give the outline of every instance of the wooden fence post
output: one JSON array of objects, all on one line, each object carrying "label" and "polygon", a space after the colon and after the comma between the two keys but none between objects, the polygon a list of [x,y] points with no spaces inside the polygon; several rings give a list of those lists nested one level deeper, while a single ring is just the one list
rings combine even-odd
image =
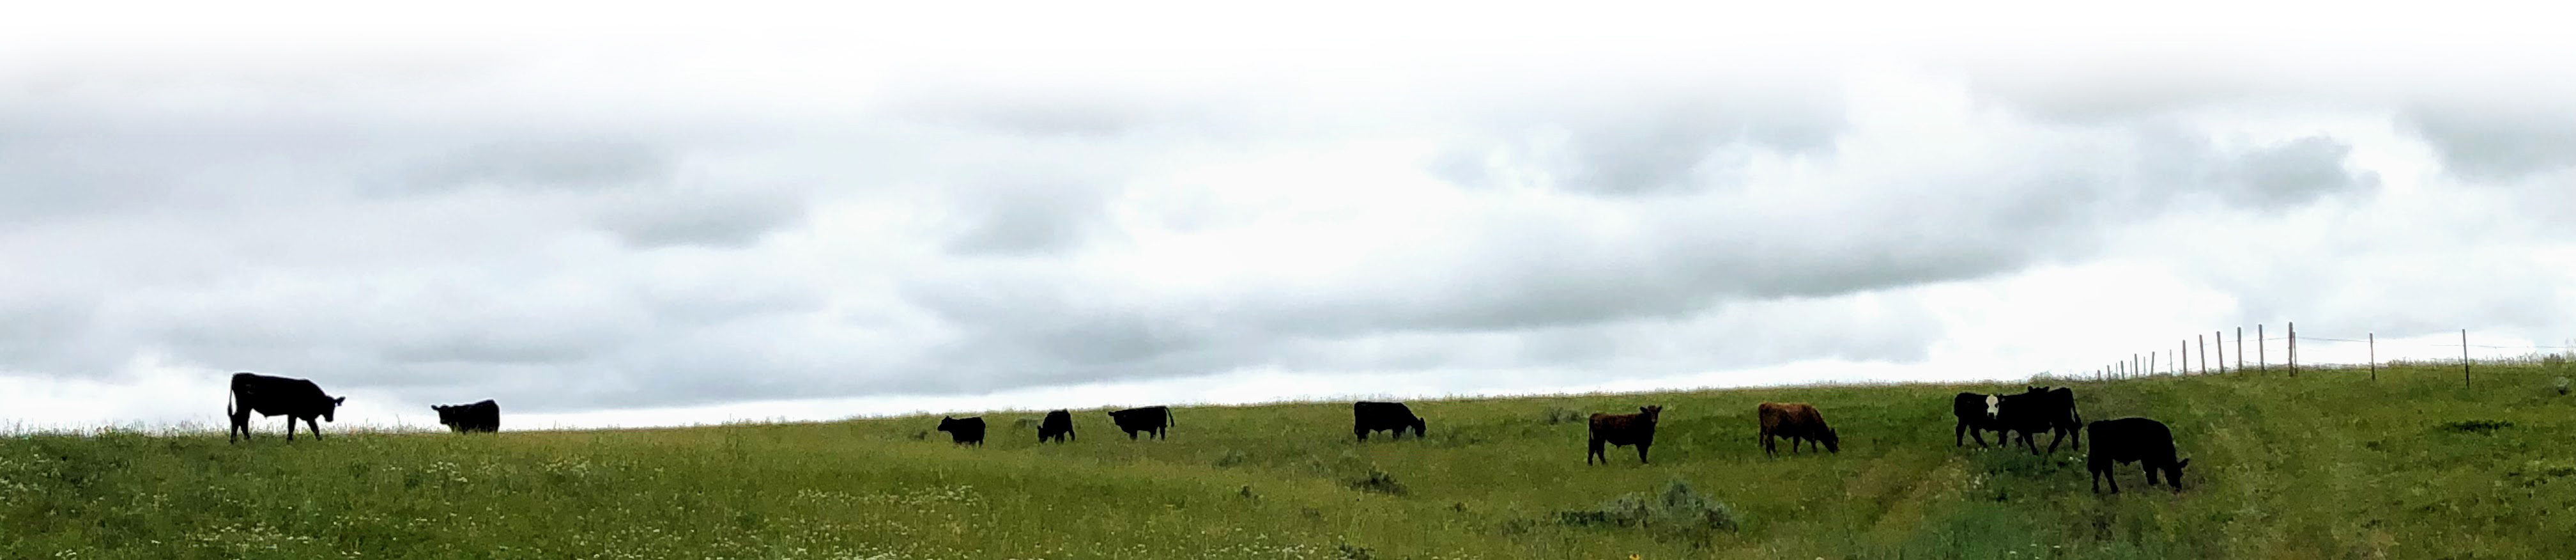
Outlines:
[{"label": "wooden fence post", "polygon": [[2263,333],[2263,325],[2258,323],[2257,337],[2258,373],[2268,373],[2268,364],[2266,348],[2267,345]]},{"label": "wooden fence post", "polygon": [[2188,341],[2178,341],[2178,353],[2176,367],[2179,370],[2181,375],[2189,375],[2189,356]]},{"label": "wooden fence post", "polygon": [[2289,376],[2295,378],[2298,370],[2298,352],[2294,321],[2287,323],[2287,332],[2288,368]]},{"label": "wooden fence post", "polygon": [[2208,356],[2206,338],[2196,335],[2195,336],[2196,345],[2200,352],[2199,365],[2203,375],[2208,374]]},{"label": "wooden fence post", "polygon": [[2236,370],[2241,374],[2242,367],[2243,347],[2243,343],[2242,330],[2241,326],[2236,326],[2235,331],[2236,346],[2238,350],[2236,366]]},{"label": "wooden fence post", "polygon": [[2371,374],[2371,380],[2376,381],[2375,340],[2375,332],[2368,334],[2369,354]]},{"label": "wooden fence post", "polygon": [[2463,385],[2465,390],[2470,387],[2470,370],[2469,347],[2465,329],[2461,329],[2461,335],[2463,354]]},{"label": "wooden fence post", "polygon": [[2223,331],[2213,331],[2211,337],[2217,341],[2216,347],[2218,351],[2218,357],[2220,373],[2225,373],[2227,369],[2226,355],[2225,352],[2226,343]]}]

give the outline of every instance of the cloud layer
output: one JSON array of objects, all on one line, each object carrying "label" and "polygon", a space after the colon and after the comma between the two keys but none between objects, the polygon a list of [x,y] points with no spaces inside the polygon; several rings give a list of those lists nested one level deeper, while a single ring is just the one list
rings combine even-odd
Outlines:
[{"label": "cloud layer", "polygon": [[[2525,340],[2555,340],[2570,328],[2568,216],[2576,115],[2527,91],[2415,87],[2366,70],[2274,75],[2153,55],[2065,77],[2049,61],[1963,47],[1888,65],[1842,48],[1787,62],[1726,48],[1483,52],[1425,46],[1376,53],[1258,49],[1151,55],[1111,48],[905,61],[865,56],[867,44],[819,42],[699,50],[512,45],[472,51],[405,47],[279,62],[237,53],[20,57],[0,67],[0,252],[18,273],[0,277],[0,377],[67,392],[245,370],[301,377],[405,406],[498,398],[515,411],[564,414],[719,407],[794,399],[1006,396],[1012,404],[1195,379],[1269,380],[1278,389],[1472,394],[1634,382],[1761,383],[1784,371],[1827,379],[2005,377],[2091,368],[2133,344],[2231,325],[2292,319],[2402,335],[2469,327]],[[2110,324],[2001,326],[2093,308]],[[2127,298],[2175,298],[2197,307],[2130,309]]]}]

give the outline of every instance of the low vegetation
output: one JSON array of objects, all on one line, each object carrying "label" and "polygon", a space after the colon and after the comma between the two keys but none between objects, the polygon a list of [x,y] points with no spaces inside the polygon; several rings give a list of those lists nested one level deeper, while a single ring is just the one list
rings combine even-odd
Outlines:
[{"label": "low vegetation", "polygon": [[[1400,559],[1493,558],[2560,558],[2576,548],[2576,400],[2555,390],[2561,371],[2536,364],[2479,368],[2475,388],[2462,388],[2456,366],[2383,367],[2376,382],[2360,372],[2312,371],[2049,384],[2074,387],[2088,421],[2137,414],[2167,421],[2191,466],[2181,493],[2146,486],[2134,465],[2121,467],[2123,495],[2092,494],[2080,454],[1952,448],[1950,394],[2018,389],[2019,384],[1829,386],[1411,401],[1433,428],[1427,438],[1352,440],[1347,402],[1192,408],[1165,441],[1128,441],[1099,410],[1076,411],[1078,442],[1041,445],[1016,412],[988,413],[998,428],[979,449],[924,435],[937,416],[691,428],[477,434],[332,432],[328,441],[260,439],[228,446],[219,432],[28,434],[0,437],[0,558],[746,558],[779,559],[1223,558]],[[1812,402],[1842,435],[1842,452],[1762,455],[1755,440],[1754,405],[1764,401]],[[1585,427],[1575,413],[1631,411],[1645,403],[1665,406],[1651,466],[1614,452],[1610,465],[1583,465]]]}]

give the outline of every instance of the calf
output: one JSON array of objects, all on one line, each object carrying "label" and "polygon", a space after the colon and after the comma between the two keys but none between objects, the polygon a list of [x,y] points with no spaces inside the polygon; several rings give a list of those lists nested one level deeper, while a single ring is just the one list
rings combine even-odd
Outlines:
[{"label": "calf", "polygon": [[1757,406],[1761,445],[1767,455],[1776,455],[1775,437],[1790,439],[1794,454],[1800,441],[1811,442],[1810,446],[1820,443],[1830,452],[1838,453],[1838,435],[1830,428],[1817,410],[1806,403],[1777,403],[1765,402]]},{"label": "calf", "polygon": [[2087,467],[2092,474],[2094,491],[2099,492],[2102,479],[2111,479],[2111,493],[2119,493],[2116,478],[2111,472],[2116,463],[2140,462],[2150,486],[2156,485],[2159,471],[2176,492],[2181,492],[2180,475],[2191,460],[2176,460],[2176,451],[2169,428],[2163,422],[2141,417],[2127,417],[2093,422],[2087,425],[2095,444],[2088,454]]},{"label": "calf", "polygon": [[1641,407],[1639,413],[1618,415],[1598,413],[1589,416],[1590,437],[1588,443],[1587,465],[1592,464],[1597,456],[1603,464],[1607,463],[1604,444],[1636,447],[1641,464],[1648,463],[1648,451],[1653,441],[1656,425],[1662,408],[1659,404]]},{"label": "calf", "polygon": [[960,419],[946,416],[936,427],[937,431],[949,432],[954,443],[980,446],[983,440],[986,426],[984,421],[980,416]]},{"label": "calf", "polygon": [[337,407],[345,401],[345,397],[328,396],[313,382],[303,379],[267,376],[242,371],[233,375],[230,381],[227,415],[230,420],[227,442],[250,438],[249,417],[253,411],[265,417],[288,416],[287,439],[292,441],[297,420],[303,420],[317,441],[322,437],[315,420],[333,421]]},{"label": "calf", "polygon": [[1176,424],[1166,406],[1150,406],[1112,411],[1108,413],[1112,418],[1114,423],[1134,440],[1138,438],[1138,432],[1150,433],[1154,439],[1165,439],[1167,427]]},{"label": "calf", "polygon": [[1065,410],[1055,410],[1046,414],[1037,428],[1039,442],[1045,442],[1051,439],[1056,442],[1061,443],[1074,436],[1074,430],[1070,413]]},{"label": "calf", "polygon": [[456,433],[477,432],[496,432],[499,424],[499,410],[496,401],[487,399],[477,402],[464,405],[435,405],[431,407],[439,416],[439,422],[449,427]]},{"label": "calf", "polygon": [[1399,439],[1407,428],[1412,429],[1418,439],[1426,432],[1426,422],[1412,413],[1404,403],[1362,401],[1354,403],[1354,432],[1359,441],[1364,441],[1372,431],[1391,431],[1394,438]]},{"label": "calf", "polygon": [[1998,433],[1999,442],[2008,445],[2010,441],[2005,427],[1995,419],[2000,396],[1966,392],[1960,392],[1954,398],[1954,416],[1958,419],[1954,429],[1954,447],[1963,446],[1966,438],[1973,438],[1979,442],[1981,448],[1989,446],[1981,434],[1991,430]]}]

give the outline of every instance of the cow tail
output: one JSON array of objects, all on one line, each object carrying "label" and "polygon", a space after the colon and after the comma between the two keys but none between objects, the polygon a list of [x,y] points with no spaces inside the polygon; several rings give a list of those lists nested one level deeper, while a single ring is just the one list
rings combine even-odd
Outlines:
[{"label": "cow tail", "polygon": [[1166,413],[1166,424],[1170,426],[1177,426],[1176,416],[1167,410]]}]

